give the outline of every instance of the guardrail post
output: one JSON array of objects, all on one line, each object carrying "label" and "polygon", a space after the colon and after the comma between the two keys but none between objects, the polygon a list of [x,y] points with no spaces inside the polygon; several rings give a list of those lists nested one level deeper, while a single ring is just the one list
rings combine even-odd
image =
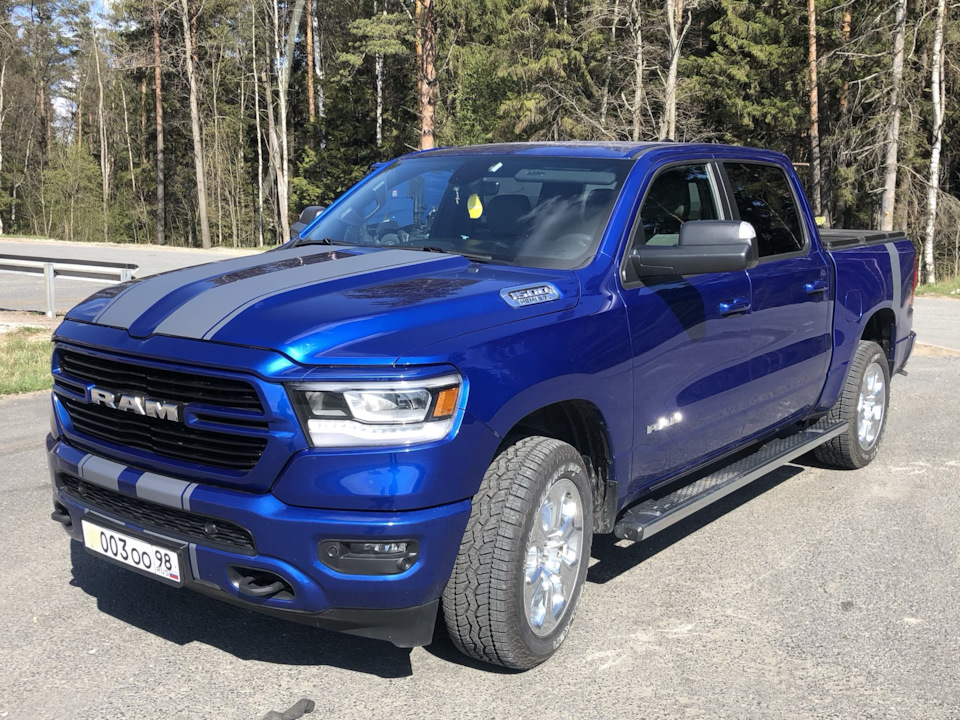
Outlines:
[{"label": "guardrail post", "polygon": [[54,278],[55,276],[53,263],[44,263],[43,268],[45,283],[47,309],[46,316],[49,318],[56,318],[56,311],[54,285]]},{"label": "guardrail post", "polygon": [[120,270],[120,282],[127,282],[131,280],[131,270],[125,268]]}]

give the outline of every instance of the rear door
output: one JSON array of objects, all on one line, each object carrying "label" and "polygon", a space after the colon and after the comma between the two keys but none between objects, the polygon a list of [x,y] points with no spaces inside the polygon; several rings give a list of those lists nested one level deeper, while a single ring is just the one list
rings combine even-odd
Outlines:
[{"label": "rear door", "polygon": [[832,346],[830,336],[831,305],[827,259],[812,237],[815,228],[807,227],[797,188],[783,168],[774,164],[728,161],[723,163],[731,205],[736,218],[753,224],[758,238],[760,261],[748,274],[752,290],[750,386],[751,400],[749,410],[745,413],[743,433],[748,436],[772,427],[789,417],[801,414],[817,401],[825,381]]},{"label": "rear door", "polygon": [[633,226],[631,238],[622,267],[623,296],[628,316],[634,356],[634,482],[631,490],[679,470],[740,439],[743,425],[742,388],[750,381],[749,282],[746,272],[715,273],[682,277],[637,278],[628,262],[631,248],[644,244],[677,244],[681,224],[690,220],[729,219],[730,211],[724,208],[717,167],[709,161],[669,165],[660,169],[650,183]]}]

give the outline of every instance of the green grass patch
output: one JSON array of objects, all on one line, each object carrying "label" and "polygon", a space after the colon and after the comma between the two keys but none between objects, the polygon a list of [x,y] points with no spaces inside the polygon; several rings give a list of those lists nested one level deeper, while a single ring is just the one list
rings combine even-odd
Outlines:
[{"label": "green grass patch", "polygon": [[960,276],[958,276],[935,284],[919,285],[916,290],[916,295],[928,295],[932,296],[941,295],[951,296],[960,298]]},{"label": "green grass patch", "polygon": [[41,328],[24,327],[0,335],[0,395],[29,392],[51,387],[50,362],[51,351],[50,340],[50,332]]}]

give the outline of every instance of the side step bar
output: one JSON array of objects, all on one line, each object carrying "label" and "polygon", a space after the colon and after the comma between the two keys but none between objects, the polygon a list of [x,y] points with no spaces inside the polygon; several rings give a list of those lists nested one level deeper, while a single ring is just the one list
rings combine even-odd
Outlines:
[{"label": "side step bar", "polygon": [[846,431],[848,422],[830,424],[823,420],[787,438],[772,440],[762,445],[752,454],[659,498],[647,500],[627,510],[617,521],[613,532],[618,538],[638,542],[647,538],[694,513]]}]

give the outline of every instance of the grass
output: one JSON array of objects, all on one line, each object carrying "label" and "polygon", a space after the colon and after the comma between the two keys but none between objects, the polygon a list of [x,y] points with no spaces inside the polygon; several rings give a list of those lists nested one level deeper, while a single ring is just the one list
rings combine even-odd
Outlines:
[{"label": "grass", "polygon": [[0,335],[0,395],[29,392],[51,387],[50,364],[50,332],[41,328],[23,327]]},{"label": "grass", "polygon": [[960,297],[960,276],[959,276],[931,285],[918,285],[916,292],[917,295],[943,295],[956,297]]}]

